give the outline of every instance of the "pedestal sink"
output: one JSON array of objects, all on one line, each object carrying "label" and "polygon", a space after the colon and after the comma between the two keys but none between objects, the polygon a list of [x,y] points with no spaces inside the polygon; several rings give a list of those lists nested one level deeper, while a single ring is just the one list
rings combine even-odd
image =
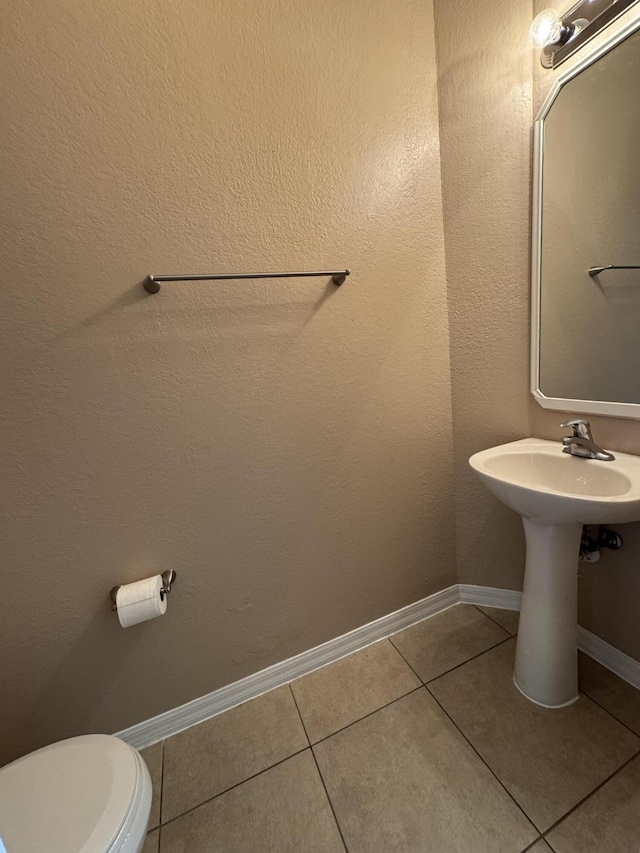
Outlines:
[{"label": "pedestal sink", "polygon": [[473,455],[468,462],[487,488],[504,503],[522,516],[527,548],[514,677],[515,685],[531,701],[548,708],[560,708],[578,699],[577,654],[577,570],[582,528],[584,524],[624,523],[640,520],[640,457],[616,453],[615,461],[605,462],[575,457],[562,452],[562,443],[530,438],[495,447]]}]

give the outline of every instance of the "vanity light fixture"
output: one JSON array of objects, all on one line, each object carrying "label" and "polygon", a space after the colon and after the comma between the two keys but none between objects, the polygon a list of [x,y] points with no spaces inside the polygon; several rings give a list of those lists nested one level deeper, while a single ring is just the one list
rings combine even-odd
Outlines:
[{"label": "vanity light fixture", "polygon": [[575,24],[570,24],[565,26],[559,13],[554,9],[549,8],[542,11],[534,18],[529,31],[529,39],[532,46],[538,49],[565,44],[575,32]]},{"label": "vanity light fixture", "polygon": [[541,62],[544,67],[553,67],[553,57],[555,50],[564,45],[575,35],[579,25],[575,22],[564,22],[562,16],[555,9],[549,8],[539,13],[534,19],[529,30],[529,41],[533,47],[541,50]]},{"label": "vanity light fixture", "polygon": [[568,58],[577,50],[639,0],[580,0],[566,12],[561,14],[554,9],[545,9],[534,18],[529,31],[529,41],[534,48],[540,50],[541,65],[546,68],[555,68]]}]

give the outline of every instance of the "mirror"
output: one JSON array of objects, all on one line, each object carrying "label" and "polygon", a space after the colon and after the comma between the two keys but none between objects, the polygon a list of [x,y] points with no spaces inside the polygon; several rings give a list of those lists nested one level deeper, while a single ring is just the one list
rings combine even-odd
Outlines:
[{"label": "mirror", "polygon": [[536,123],[535,152],[532,305],[532,393],[543,407],[640,419],[640,98],[637,91],[640,74],[640,22],[636,21],[571,71],[557,79]]}]

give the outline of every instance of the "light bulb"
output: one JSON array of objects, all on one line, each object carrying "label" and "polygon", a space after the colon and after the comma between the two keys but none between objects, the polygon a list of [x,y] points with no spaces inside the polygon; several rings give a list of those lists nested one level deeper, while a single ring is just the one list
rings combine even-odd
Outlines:
[{"label": "light bulb", "polygon": [[559,42],[562,36],[563,27],[561,18],[558,12],[553,9],[546,9],[538,14],[534,19],[529,30],[529,39],[531,44],[536,48],[541,49],[549,45]]}]

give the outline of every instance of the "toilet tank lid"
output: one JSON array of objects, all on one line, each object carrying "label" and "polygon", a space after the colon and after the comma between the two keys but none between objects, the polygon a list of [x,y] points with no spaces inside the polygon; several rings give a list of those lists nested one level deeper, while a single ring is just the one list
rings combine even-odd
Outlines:
[{"label": "toilet tank lid", "polygon": [[88,735],[55,743],[30,754],[0,769],[0,836],[8,853],[104,853],[110,850],[128,816],[140,795],[140,762],[134,749],[116,737],[107,735]]}]

